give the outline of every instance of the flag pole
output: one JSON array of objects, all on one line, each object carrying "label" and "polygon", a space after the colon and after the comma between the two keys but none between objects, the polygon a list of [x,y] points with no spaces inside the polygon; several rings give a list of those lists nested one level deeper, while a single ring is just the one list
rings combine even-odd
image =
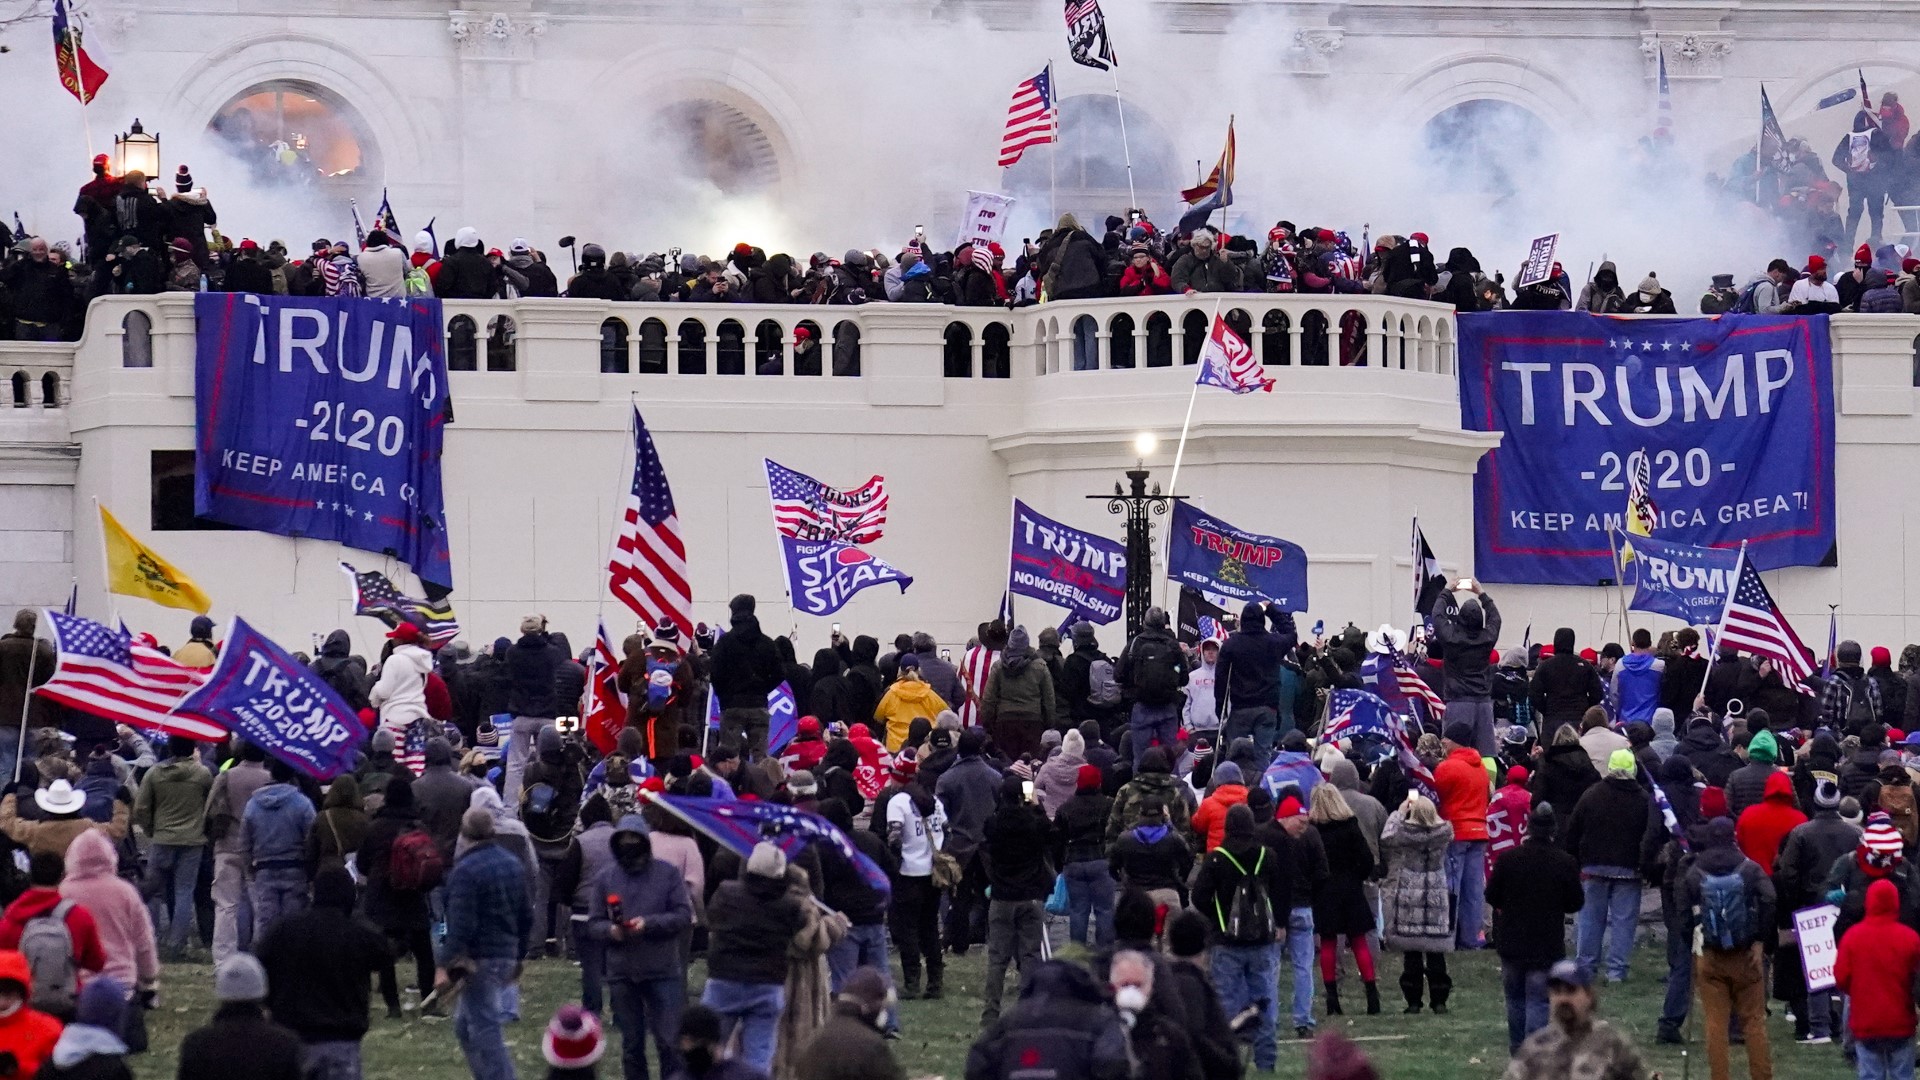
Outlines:
[{"label": "flag pole", "polygon": [[1624,634],[1631,638],[1632,630],[1628,614],[1628,600],[1624,583],[1624,564],[1622,560],[1615,530],[1609,528],[1609,541],[1616,573],[1615,581],[1621,604],[1621,620]]},{"label": "flag pole", "polygon": [[88,148],[88,155],[90,159],[95,156],[94,143],[91,133],[90,118],[87,107],[93,96],[86,91],[79,67],[79,47],[73,32],[74,12],[68,11],[67,49],[76,93],[82,108],[83,128]]},{"label": "flag pole", "polygon": [[104,596],[111,616],[117,626],[119,619],[117,604],[112,598],[111,573],[104,518],[101,513],[100,503],[97,495],[91,499],[95,512],[95,523],[98,530],[99,547],[102,559],[101,568]]},{"label": "flag pole", "polygon": [[[34,677],[38,650],[40,625],[41,619],[37,617],[35,634],[29,648],[29,660],[20,716],[18,744],[12,780],[17,784],[21,777],[32,694],[35,688]],[[46,609],[41,609],[40,615],[46,615]]]},{"label": "flag pole", "polygon": [[[1197,373],[1190,394],[1189,401],[1177,446],[1175,460],[1170,477],[1166,495],[1170,505],[1176,496],[1177,484],[1183,461],[1185,448],[1197,399],[1199,382]],[[1172,533],[1171,525],[1167,534],[1163,556],[1170,569]],[[1167,589],[1162,593],[1169,605],[1175,596],[1172,587],[1172,580],[1170,574],[1166,581]],[[1215,323],[1219,316],[1223,300],[1217,299],[1213,319],[1209,321],[1209,336]]]},{"label": "flag pole", "polygon": [[1057,222],[1057,161],[1060,132],[1057,89],[1053,83],[1052,69],[1053,65],[1050,57],[1046,71],[1047,72],[1049,91],[1055,95],[1054,99],[1056,103],[1051,111],[1052,115],[1052,137],[1049,142],[1049,222]]},{"label": "flag pole", "polygon": [[1117,72],[1117,64],[1109,65],[1109,71],[1113,79],[1116,106],[1123,146],[1123,153],[1129,190],[1129,197],[1132,208],[1138,208],[1138,200],[1134,185],[1131,161],[1130,148],[1124,116],[1124,109],[1120,85]]}]

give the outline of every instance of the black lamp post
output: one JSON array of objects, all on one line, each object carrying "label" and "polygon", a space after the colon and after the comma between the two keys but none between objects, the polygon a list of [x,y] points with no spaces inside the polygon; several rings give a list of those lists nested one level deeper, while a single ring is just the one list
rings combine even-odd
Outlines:
[{"label": "black lamp post", "polygon": [[1135,439],[1135,448],[1141,457],[1135,468],[1125,472],[1126,486],[1116,481],[1112,495],[1088,495],[1089,499],[1105,499],[1109,513],[1125,516],[1125,556],[1126,560],[1125,607],[1126,636],[1129,641],[1137,635],[1144,623],[1147,609],[1152,605],[1152,580],[1153,531],[1151,517],[1167,515],[1172,500],[1162,494],[1157,482],[1148,488],[1149,471],[1144,466],[1144,456],[1152,451],[1156,441],[1151,434],[1142,434]]}]

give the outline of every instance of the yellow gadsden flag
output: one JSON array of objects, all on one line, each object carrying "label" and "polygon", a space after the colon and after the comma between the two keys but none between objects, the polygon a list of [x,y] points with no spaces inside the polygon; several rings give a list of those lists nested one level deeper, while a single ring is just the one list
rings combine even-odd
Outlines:
[{"label": "yellow gadsden flag", "polygon": [[210,610],[211,600],[194,582],[129,533],[103,505],[99,509],[105,542],[109,591],[116,594],[145,598],[157,604],[204,614]]}]

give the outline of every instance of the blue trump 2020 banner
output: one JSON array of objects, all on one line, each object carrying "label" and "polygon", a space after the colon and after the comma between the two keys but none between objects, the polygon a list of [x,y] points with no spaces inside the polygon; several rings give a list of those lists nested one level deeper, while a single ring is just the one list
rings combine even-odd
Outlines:
[{"label": "blue trump 2020 banner", "polygon": [[1308,606],[1308,561],[1303,548],[1287,540],[1243,531],[1182,501],[1177,501],[1171,515],[1168,568],[1170,578],[1178,583],[1244,601],[1265,600],[1287,611],[1305,611]]},{"label": "blue trump 2020 banner", "polygon": [[179,704],[175,711],[197,716],[228,728],[293,767],[318,780],[328,780],[352,767],[365,729],[344,699],[305,665],[236,616],[215,666],[203,684]]},{"label": "blue trump 2020 banner", "polygon": [[781,536],[780,541],[792,606],[799,611],[819,617],[838,611],[859,590],[889,582],[897,583],[903,593],[912,583],[913,578],[854,545],[839,541],[813,541]]},{"label": "blue trump 2020 banner", "polygon": [[1085,621],[1105,625],[1120,617],[1124,606],[1126,561],[1122,544],[1072,528],[1036,512],[1018,499],[1014,500],[1008,585],[1010,592],[1068,608],[1067,623]]},{"label": "blue trump 2020 banner", "polygon": [[424,580],[449,589],[453,586],[444,514],[440,462],[448,397],[440,305],[437,299],[383,300],[205,293],[197,297],[195,514],[224,524],[283,535],[337,541],[353,548],[397,556]]},{"label": "blue trump 2020 banner", "polygon": [[1673,616],[1694,625],[1719,623],[1736,576],[1739,553],[1737,548],[1722,549],[1697,547],[1634,536],[1629,539],[1633,557],[1628,564],[1627,577],[1636,587],[1629,608]]},{"label": "blue trump 2020 banner", "polygon": [[1834,413],[1827,317],[1730,315],[1709,319],[1631,319],[1570,312],[1505,312],[1460,316],[1459,373],[1463,427],[1503,433],[1502,443],[1480,460],[1475,480],[1476,574],[1492,582],[1589,585],[1615,577],[1609,528],[1621,534],[1630,478],[1641,468],[1655,512],[1654,537],[1704,548],[1749,543],[1749,557],[1759,569],[1822,563],[1834,547]]}]

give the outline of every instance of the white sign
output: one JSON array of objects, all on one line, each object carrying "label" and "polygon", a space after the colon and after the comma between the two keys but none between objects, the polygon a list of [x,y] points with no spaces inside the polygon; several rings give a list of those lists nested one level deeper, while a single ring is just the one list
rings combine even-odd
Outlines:
[{"label": "white sign", "polygon": [[1007,221],[1014,199],[998,194],[970,190],[960,233],[955,248],[969,244],[977,244],[983,247],[992,243],[1002,243]]},{"label": "white sign", "polygon": [[1838,907],[1828,904],[1797,910],[1793,917],[1808,990],[1813,991],[1832,989],[1836,983],[1834,971],[1837,959],[1837,945],[1833,930],[1839,914]]},{"label": "white sign", "polygon": [[1516,288],[1523,288],[1544,282],[1550,278],[1558,237],[1556,233],[1536,238],[1531,242],[1530,252],[1516,281]]}]

